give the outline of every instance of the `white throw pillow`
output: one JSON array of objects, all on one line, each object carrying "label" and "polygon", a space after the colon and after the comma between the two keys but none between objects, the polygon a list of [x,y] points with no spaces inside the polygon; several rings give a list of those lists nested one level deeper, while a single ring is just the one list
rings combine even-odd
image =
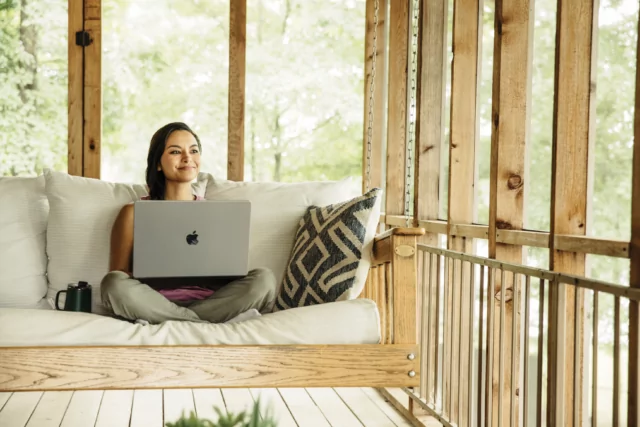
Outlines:
[{"label": "white throw pillow", "polygon": [[249,268],[265,267],[271,269],[275,276],[278,284],[282,283],[300,221],[309,206],[323,206],[346,201],[361,194],[359,183],[349,179],[338,181],[290,183],[264,182],[240,182],[221,180],[209,177],[205,198],[209,200],[249,200],[251,204],[251,224],[249,254]]},{"label": "white throw pillow", "polygon": [[44,177],[14,177],[0,178],[0,307],[34,308],[38,305],[47,292],[47,281],[46,277],[47,261],[45,250],[45,240],[49,207],[44,190]]},{"label": "white throw pillow", "polygon": [[[49,258],[48,275],[49,286],[48,297],[53,299],[58,291],[66,289],[68,284],[86,280],[92,287],[92,312],[105,315],[106,311],[102,305],[99,289],[100,282],[108,270],[110,246],[110,237],[113,224],[122,207],[148,194],[146,185],[118,183],[114,183],[46,170],[44,175],[46,183],[45,190],[49,202],[50,208],[46,250]],[[209,174],[201,173],[193,186],[195,194],[202,196]],[[65,302],[62,294],[60,300],[60,306]]]}]

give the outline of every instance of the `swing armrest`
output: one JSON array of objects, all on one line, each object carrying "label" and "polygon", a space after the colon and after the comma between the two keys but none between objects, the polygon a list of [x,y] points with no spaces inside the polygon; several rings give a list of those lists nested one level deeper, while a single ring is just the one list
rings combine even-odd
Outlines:
[{"label": "swing armrest", "polygon": [[374,240],[373,255],[374,253],[372,265],[374,266],[391,262],[392,260],[392,255],[394,252],[400,251],[399,255],[403,255],[407,249],[398,249],[397,246],[406,246],[406,241],[401,245],[398,238],[394,238],[394,236],[405,236],[411,238],[407,240],[413,241],[413,249],[415,254],[415,237],[425,235],[425,228],[405,228],[395,227],[375,236]]}]

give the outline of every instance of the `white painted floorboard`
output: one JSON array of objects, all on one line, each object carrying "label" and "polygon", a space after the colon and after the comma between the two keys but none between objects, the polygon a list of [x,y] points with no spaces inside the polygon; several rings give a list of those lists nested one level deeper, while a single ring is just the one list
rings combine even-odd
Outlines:
[{"label": "white painted floorboard", "polygon": [[367,388],[301,388],[263,389],[232,388],[221,389],[115,390],[101,391],[0,393],[0,427],[165,427],[166,422],[175,422],[183,413],[188,416],[191,411],[195,411],[198,417],[216,422],[218,418],[214,406],[225,412],[238,412],[252,409],[256,401],[260,400],[262,417],[268,408],[278,421],[278,427],[411,427],[410,423],[375,390]]}]

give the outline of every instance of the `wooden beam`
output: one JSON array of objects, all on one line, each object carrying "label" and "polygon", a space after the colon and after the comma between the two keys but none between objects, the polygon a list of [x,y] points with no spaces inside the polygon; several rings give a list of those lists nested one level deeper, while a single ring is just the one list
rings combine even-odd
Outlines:
[{"label": "wooden beam", "polygon": [[[383,147],[386,112],[385,104],[386,96],[386,84],[387,80],[385,74],[387,58],[385,25],[386,26],[387,0],[377,0],[378,6],[377,16],[378,20],[377,31],[374,31],[375,6],[376,0],[366,0],[365,58],[364,64],[365,70],[364,95],[364,122],[362,176],[363,174],[363,194],[366,190],[367,182],[367,171],[370,171],[370,188],[383,188],[382,176],[383,172]],[[372,75],[373,50],[374,34],[376,39],[376,52],[375,75]],[[369,153],[368,141],[371,137],[371,150]],[[370,164],[366,161],[370,157]],[[371,86],[373,77],[373,89]],[[371,129],[369,129],[371,119]]]},{"label": "wooden beam", "polygon": [[[630,261],[630,287],[640,290],[640,36],[637,36],[636,81],[635,96],[634,137],[633,160],[631,230]],[[629,345],[628,378],[628,405],[627,424],[636,426],[640,425],[640,301],[630,301],[629,312]]]},{"label": "wooden beam", "polygon": [[[587,226],[587,205],[590,146],[593,136],[592,116],[595,97],[592,92],[595,60],[594,49],[596,45],[594,34],[597,30],[597,0],[558,0],[556,32],[554,111],[552,153],[552,178],[550,270],[581,276],[585,275],[585,254],[561,251],[556,246],[555,235],[585,235]],[[583,293],[570,286],[552,286],[550,290],[550,319],[548,387],[548,425],[570,425],[582,423],[583,356],[583,347],[574,345],[576,334],[583,337],[584,321],[584,306]]]},{"label": "wooden beam", "polygon": [[83,170],[83,85],[84,77],[83,64],[84,49],[80,46],[76,45],[76,32],[84,30],[84,5],[83,0],[69,0],[68,5],[68,171],[69,175],[83,176]]},{"label": "wooden beam", "polygon": [[101,163],[102,112],[102,39],[101,0],[84,0],[84,29],[88,32],[91,39],[91,44],[84,48],[84,100],[83,161],[83,176],[100,179]]},{"label": "wooden beam", "polygon": [[[472,224],[474,217],[474,188],[475,148],[477,141],[477,99],[480,55],[479,44],[481,37],[481,0],[454,0],[453,22],[453,57],[452,72],[450,140],[449,147],[448,214],[449,235],[447,242],[449,249],[461,252],[468,252],[472,250],[472,239],[451,235],[451,224]],[[452,317],[453,322],[449,327],[452,332],[451,347],[448,352],[452,361],[450,375],[444,375],[444,388],[451,397],[447,410],[451,421],[457,423],[461,422],[458,412],[459,402],[458,396],[460,372],[458,372],[458,357],[465,357],[467,350],[464,343],[461,350],[458,344],[468,342],[468,330],[459,326],[467,323],[468,311],[460,308],[468,307],[469,291],[449,292],[445,306],[445,312],[458,314]],[[468,271],[462,270],[465,277],[460,278],[464,284],[469,282]],[[446,280],[451,289],[455,284],[451,281],[453,277],[449,275]],[[462,411],[463,420],[467,411]]]},{"label": "wooden beam", "polygon": [[234,181],[244,181],[244,139],[245,117],[245,88],[246,56],[246,0],[232,0],[230,4],[229,45],[229,73],[228,96],[228,152],[227,179]]},{"label": "wooden beam", "polygon": [[[489,222],[489,257],[517,264],[523,263],[523,246],[497,243],[497,230],[522,230],[524,217],[524,193],[527,135],[529,115],[533,34],[533,17],[529,0],[495,0],[492,115],[491,160]],[[487,362],[493,363],[492,426],[508,423],[512,416],[518,419],[519,406],[511,408],[510,401],[517,402],[517,389],[512,389],[512,379],[519,378],[519,331],[520,319],[518,307],[514,307],[515,301],[519,300],[512,275],[499,275],[495,277],[495,293],[490,300],[494,305],[494,312],[499,314],[501,322],[494,322],[493,360]],[[501,348],[504,360],[501,368],[499,361]],[[503,324],[504,334],[499,333]],[[517,355],[513,361],[511,355]],[[505,312],[500,313],[502,306]]]},{"label": "wooden beam", "polygon": [[[418,354],[417,345],[266,345],[244,346],[134,346],[50,347],[0,347],[0,391],[88,390],[217,387],[299,387],[365,386],[369,387],[398,386],[417,386],[419,377],[419,359],[409,360],[408,353]],[[417,372],[415,378],[408,375],[410,370]]]},{"label": "wooden beam", "polygon": [[386,185],[386,202],[385,213],[389,215],[396,215],[405,213],[405,168],[407,141],[406,128],[408,111],[407,106],[407,84],[409,17],[409,1],[394,1],[390,3],[389,26],[389,61],[388,92],[389,96],[388,107],[387,150]]}]

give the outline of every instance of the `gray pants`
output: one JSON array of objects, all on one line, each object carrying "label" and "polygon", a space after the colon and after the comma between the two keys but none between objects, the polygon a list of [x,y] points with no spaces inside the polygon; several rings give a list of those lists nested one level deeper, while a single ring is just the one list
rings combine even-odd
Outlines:
[{"label": "gray pants", "polygon": [[276,283],[274,275],[267,269],[256,269],[250,271],[248,275],[232,282],[215,291],[213,295],[207,299],[181,302],[177,303],[171,301],[156,290],[120,271],[112,271],[105,276],[101,283],[101,295],[104,306],[118,316],[132,320],[143,319],[153,324],[157,324],[169,320],[221,323],[231,319],[239,314],[251,309],[256,309],[261,312],[271,312],[276,294]]}]

